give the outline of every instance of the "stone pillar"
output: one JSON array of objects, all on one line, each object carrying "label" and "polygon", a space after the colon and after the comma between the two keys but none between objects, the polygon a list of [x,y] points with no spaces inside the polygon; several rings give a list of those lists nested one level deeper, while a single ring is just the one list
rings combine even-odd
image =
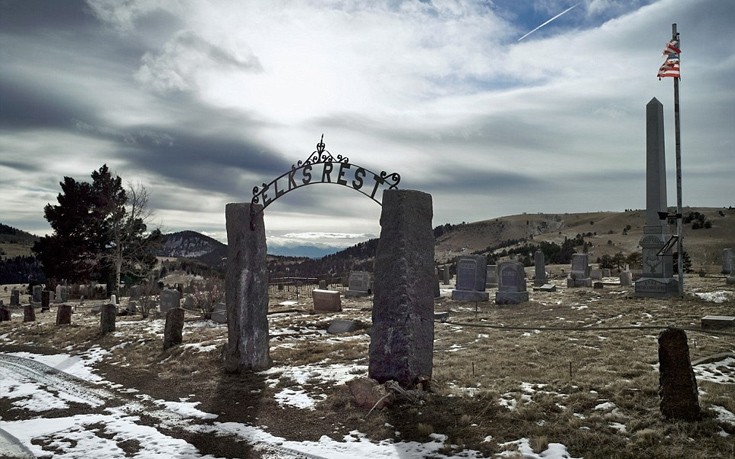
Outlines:
[{"label": "stone pillar", "polygon": [[653,297],[665,297],[678,295],[678,279],[673,279],[673,257],[670,251],[661,255],[658,254],[669,240],[671,236],[667,218],[661,218],[660,214],[669,214],[666,202],[666,180],[663,105],[654,97],[646,106],[646,206],[645,223],[640,244],[642,248],[642,276],[635,284],[635,292],[636,296]]},{"label": "stone pillar", "polygon": [[535,271],[534,280],[534,286],[541,286],[547,283],[547,280],[545,268],[545,258],[543,252],[540,250],[536,250],[534,254]]},{"label": "stone pillar", "polygon": [[375,262],[371,342],[369,348],[369,376],[380,382],[394,380],[404,387],[412,387],[425,378],[432,376],[434,327],[433,318],[434,301],[433,297],[434,271],[434,237],[431,223],[433,214],[431,195],[414,190],[384,190],[381,218],[381,232]]},{"label": "stone pillar", "polygon": [[[733,276],[731,275],[735,275],[735,250],[731,248],[724,248],[722,254],[723,261],[722,274]],[[12,306],[12,300],[11,303]]]},{"label": "stone pillar", "polygon": [[262,211],[251,218],[251,203],[228,203],[226,207],[226,226],[228,241],[228,250],[225,292],[227,312],[228,338],[224,354],[224,369],[229,372],[238,372],[266,369],[271,365],[267,316],[268,306],[268,278],[266,260],[267,250],[262,205],[255,205],[253,211]]},{"label": "stone pillar", "polygon": [[34,285],[32,289],[32,302],[39,303],[42,301],[42,296],[41,298],[43,287],[40,285]]},{"label": "stone pillar", "polygon": [[42,312],[50,310],[50,302],[51,292],[47,290],[43,290],[41,294],[41,310]]},{"label": "stone pillar", "polygon": [[165,350],[171,347],[181,344],[183,340],[184,309],[178,307],[167,310],[164,334],[163,349]]},{"label": "stone pillar", "polygon": [[667,418],[691,421],[699,419],[701,415],[698,399],[698,393],[696,379],[691,365],[686,333],[682,329],[668,328],[661,333],[658,338],[659,348],[659,367],[660,377],[659,382],[660,408],[662,414]]},{"label": "stone pillar", "polygon": [[24,306],[24,315],[23,322],[34,322],[36,319],[35,310],[34,305],[31,304]]},{"label": "stone pillar", "polygon": [[102,306],[100,310],[100,324],[101,332],[103,335],[110,332],[114,332],[116,328],[116,321],[117,309],[114,303],[109,303]]},{"label": "stone pillar", "polygon": [[2,304],[0,304],[0,322],[7,321],[11,321],[11,310],[7,307]]},{"label": "stone pillar", "polygon": [[10,306],[19,306],[20,304],[20,291],[16,288],[11,289]]},{"label": "stone pillar", "polygon": [[67,325],[71,324],[72,306],[68,304],[60,304],[57,308],[56,325]]}]

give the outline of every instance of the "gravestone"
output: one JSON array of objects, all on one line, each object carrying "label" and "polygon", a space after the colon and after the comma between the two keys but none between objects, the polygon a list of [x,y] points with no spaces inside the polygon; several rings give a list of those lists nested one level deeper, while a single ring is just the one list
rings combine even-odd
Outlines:
[{"label": "gravestone", "polygon": [[177,307],[169,309],[166,313],[166,319],[164,333],[163,349],[166,350],[174,346],[181,344],[183,340],[183,334],[184,318],[185,314],[184,309]]},{"label": "gravestone", "polygon": [[332,334],[336,334],[347,333],[355,331],[360,328],[360,322],[353,320],[335,319],[337,320],[332,321],[327,329],[327,333]]},{"label": "gravestone", "polygon": [[611,269],[607,268],[603,268],[605,269],[602,269],[602,277],[610,277],[611,275]]},{"label": "gravestone", "polygon": [[603,277],[603,273],[601,269],[590,269],[590,278],[593,280],[601,280]]},{"label": "gravestone", "polygon": [[223,353],[225,370],[232,373],[267,369],[271,364],[269,353],[269,339],[267,315],[268,309],[268,277],[266,257],[267,250],[262,205],[246,203],[229,203],[226,207],[226,225],[228,244],[228,251],[226,269],[225,294],[227,311],[228,341]]},{"label": "gravestone", "polygon": [[29,305],[24,306],[24,311],[23,322],[34,322],[36,319],[35,309],[33,305],[29,304]]},{"label": "gravestone", "polygon": [[692,368],[687,341],[687,336],[683,329],[668,328],[659,335],[658,340],[659,370],[660,374],[659,383],[660,411],[666,418],[693,421],[700,419],[701,411],[699,406],[697,385],[694,372]]},{"label": "gravestone", "polygon": [[32,287],[32,302],[39,303],[42,301],[42,295],[43,287],[39,285],[37,285]]},{"label": "gravestone", "polygon": [[723,267],[722,272],[727,276],[726,281],[727,284],[735,284],[735,251],[731,248],[724,248],[723,251]]},{"label": "gravestone", "polygon": [[327,281],[323,279],[320,279],[318,283],[319,289],[323,290],[327,290]]},{"label": "gravestone", "polygon": [[102,305],[100,312],[100,330],[103,335],[115,331],[117,308],[113,302],[108,304]]},{"label": "gravestone", "polygon": [[529,300],[529,295],[527,291],[525,276],[525,271],[522,263],[515,261],[501,262],[498,266],[499,279],[498,290],[495,297],[496,304],[520,304]]},{"label": "gravestone", "polygon": [[60,304],[57,308],[56,325],[67,325],[71,324],[72,306],[68,304]]},{"label": "gravestone", "polygon": [[459,301],[489,301],[489,294],[486,290],[487,274],[487,267],[486,258],[481,255],[460,256],[457,261],[457,269],[455,289],[452,290],[452,299]]},{"label": "gravestone", "polygon": [[63,303],[62,296],[62,285],[57,285],[55,291],[55,297],[54,302],[57,303]]},{"label": "gravestone", "polygon": [[365,296],[369,295],[371,289],[370,286],[370,274],[365,271],[355,271],[350,273],[348,284],[348,290],[344,296],[349,298]]},{"label": "gravestone", "polygon": [[592,287],[592,280],[590,277],[590,269],[588,261],[588,254],[584,253],[580,254],[576,253],[572,255],[571,271],[567,279],[567,287],[573,288],[576,287]]},{"label": "gravestone", "polygon": [[498,288],[498,276],[497,265],[488,265],[487,267],[486,288]]},{"label": "gravestone", "polygon": [[450,285],[451,279],[450,267],[449,265],[445,265],[443,269],[442,278],[443,285]]},{"label": "gravestone", "polygon": [[222,324],[227,323],[227,314],[226,305],[223,303],[217,303],[212,311],[210,316],[211,320],[217,323]]},{"label": "gravestone", "polygon": [[179,290],[166,288],[160,292],[160,300],[159,311],[163,314],[165,314],[171,309],[180,307],[180,294]]},{"label": "gravestone", "polygon": [[10,302],[10,306],[19,306],[20,304],[20,291],[16,288],[12,288],[11,291]]},{"label": "gravestone", "polygon": [[136,300],[140,299],[141,295],[142,289],[140,285],[132,285],[130,289],[130,299],[135,300]]},{"label": "gravestone", "polygon": [[0,322],[9,321],[11,321],[11,309],[3,304],[0,304]]},{"label": "gravestone", "polygon": [[41,294],[41,310],[42,312],[50,310],[50,308],[51,292],[47,290],[43,290]]},{"label": "gravestone", "polygon": [[632,284],[632,273],[629,271],[624,271],[620,273],[619,277],[621,286],[631,286]]},{"label": "gravestone", "polygon": [[338,312],[342,310],[341,305],[340,291],[333,291],[317,289],[312,290],[312,295],[314,311],[319,312]]},{"label": "gravestone", "polygon": [[665,253],[660,253],[666,245],[671,236],[670,230],[667,219],[668,211],[667,203],[664,137],[664,128],[663,105],[654,97],[646,106],[646,211],[642,237],[639,244],[642,248],[642,274],[640,279],[635,282],[634,292],[636,296],[645,297],[668,297],[678,295],[679,291],[678,279],[673,278],[673,259],[670,247]]},{"label": "gravestone", "polygon": [[412,190],[387,189],[383,193],[383,202],[380,220],[381,230],[375,261],[375,273],[371,338],[369,348],[369,377],[381,383],[393,380],[405,388],[414,388],[417,383],[431,378],[433,369],[434,313],[433,283],[437,280],[434,276],[434,246],[435,242],[432,225],[432,199],[430,194]]},{"label": "gravestone", "polygon": [[132,299],[128,301],[126,309],[128,315],[132,315],[137,313],[138,311],[138,301]]},{"label": "gravestone", "polygon": [[710,328],[711,329],[716,329],[727,328],[735,326],[735,316],[708,315],[701,319],[701,328],[704,329]]},{"label": "gravestone", "polygon": [[540,250],[536,250],[534,253],[534,261],[535,269],[534,282],[534,286],[541,286],[547,283],[548,281],[545,268],[545,258],[543,252]]},{"label": "gravestone", "polygon": [[196,297],[192,294],[186,294],[184,297],[183,303],[183,307],[184,309],[195,310],[197,309],[197,304]]}]

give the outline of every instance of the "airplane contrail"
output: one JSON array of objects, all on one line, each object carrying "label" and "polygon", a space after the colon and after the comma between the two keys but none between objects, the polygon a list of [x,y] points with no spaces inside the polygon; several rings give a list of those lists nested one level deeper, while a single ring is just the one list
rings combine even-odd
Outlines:
[{"label": "airplane contrail", "polygon": [[581,3],[577,3],[543,23],[518,39],[519,42],[536,31],[550,23],[563,15],[567,13],[579,5]]}]

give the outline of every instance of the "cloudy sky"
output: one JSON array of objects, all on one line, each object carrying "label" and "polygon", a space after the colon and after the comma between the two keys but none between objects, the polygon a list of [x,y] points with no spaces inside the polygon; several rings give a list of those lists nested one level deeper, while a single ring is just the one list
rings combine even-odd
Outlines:
[{"label": "cloudy sky", "polygon": [[[435,225],[475,221],[519,213],[617,210],[645,207],[645,105],[655,96],[665,105],[669,204],[675,206],[673,80],[655,78],[674,22],[682,38],[681,110],[684,206],[732,206],[735,189],[735,2],[719,0],[495,0],[295,0],[291,1],[187,0],[0,0],[0,222],[41,235],[51,231],[43,216],[43,205],[55,202],[64,175],[88,182],[91,172],[105,163],[127,183],[140,183],[150,191],[154,222],[166,232],[192,229],[225,241],[224,208],[228,202],[250,202],[253,187],[270,181],[310,154],[323,133],[327,150],[369,170],[400,173],[400,187],[432,193]],[[273,202],[264,212],[269,244],[331,243],[345,246],[379,234],[380,206],[353,190],[321,183],[296,190]]]}]

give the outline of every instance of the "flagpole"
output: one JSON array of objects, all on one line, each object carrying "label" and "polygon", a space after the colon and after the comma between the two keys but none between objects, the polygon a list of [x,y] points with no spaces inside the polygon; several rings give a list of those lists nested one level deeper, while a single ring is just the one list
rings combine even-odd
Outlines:
[{"label": "flagpole", "polygon": [[[677,203],[677,223],[678,283],[679,295],[683,297],[683,256],[682,193],[681,156],[680,121],[679,96],[679,77],[674,77],[674,104],[675,126],[676,167]],[[677,31],[677,25],[675,22],[672,26],[672,40],[678,41],[678,48],[681,49],[681,44],[679,40],[679,35]]]}]

